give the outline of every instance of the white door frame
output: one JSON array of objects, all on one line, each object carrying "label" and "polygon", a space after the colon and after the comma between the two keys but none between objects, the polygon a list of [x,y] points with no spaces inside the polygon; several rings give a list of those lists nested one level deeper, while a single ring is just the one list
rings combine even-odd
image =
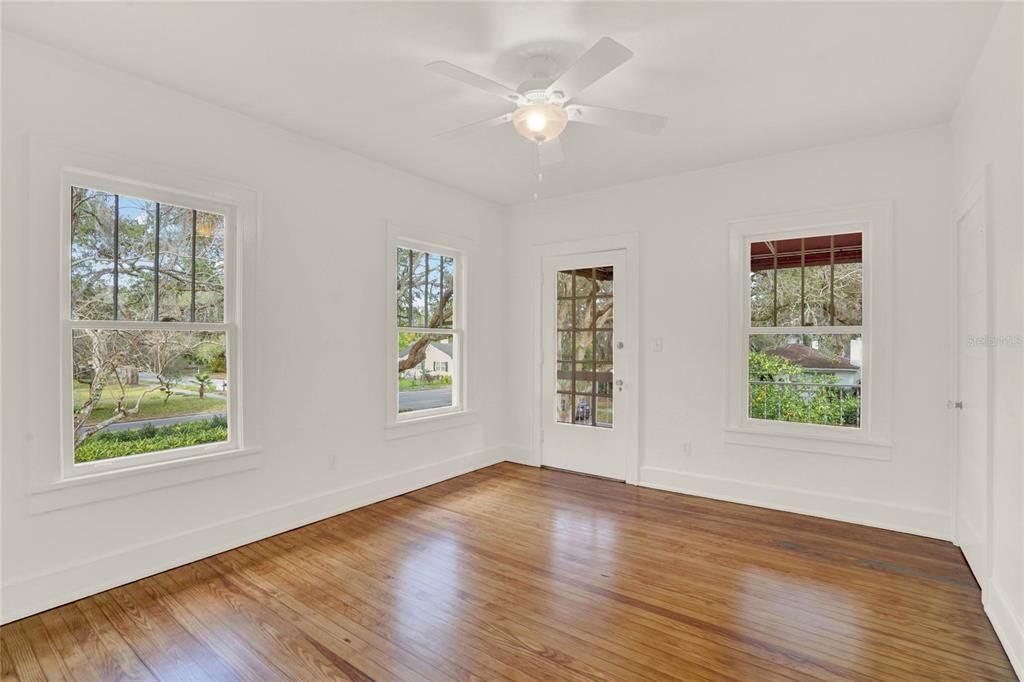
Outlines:
[{"label": "white door frame", "polygon": [[626,484],[637,485],[639,480],[639,450],[641,386],[642,367],[640,363],[639,270],[639,233],[627,233],[616,235],[533,246],[532,263],[532,302],[531,347],[533,383],[533,406],[530,411],[531,430],[531,449],[529,464],[541,466],[543,430],[543,382],[542,377],[544,365],[551,358],[543,358],[542,347],[544,330],[542,318],[544,262],[545,258],[618,250],[625,251],[628,288],[627,309],[623,326],[626,336],[620,339],[626,344],[623,350],[628,356],[634,375],[628,379],[635,397],[627,417],[632,432],[626,440],[631,444],[626,453]]},{"label": "white door frame", "polygon": [[[992,265],[993,255],[989,205],[989,182],[990,166],[986,165],[981,175],[963,195],[957,205],[951,227],[951,250],[950,254],[951,272],[951,335],[953,360],[950,364],[950,386],[952,390],[951,402],[960,400],[959,356],[962,342],[959,315],[959,222],[977,205],[985,228],[986,328],[983,335],[990,338],[993,315],[993,290]],[[993,480],[993,408],[994,364],[991,349],[986,358],[986,396],[988,407],[986,416],[985,485],[985,519],[983,568],[986,575],[975,575],[984,593],[991,570],[993,509],[992,504]],[[958,526],[959,512],[959,412],[951,408],[950,473],[951,516],[952,539],[957,546],[961,545],[961,534]]]}]

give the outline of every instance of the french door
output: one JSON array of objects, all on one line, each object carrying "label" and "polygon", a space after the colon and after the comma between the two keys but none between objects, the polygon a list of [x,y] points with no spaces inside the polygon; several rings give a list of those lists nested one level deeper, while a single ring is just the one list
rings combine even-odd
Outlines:
[{"label": "french door", "polygon": [[543,278],[542,347],[542,465],[620,480],[626,480],[630,448],[635,447],[634,401],[635,397],[635,368],[630,366],[633,353],[625,351],[636,335],[627,327],[629,298],[625,251],[618,250],[544,258]]}]

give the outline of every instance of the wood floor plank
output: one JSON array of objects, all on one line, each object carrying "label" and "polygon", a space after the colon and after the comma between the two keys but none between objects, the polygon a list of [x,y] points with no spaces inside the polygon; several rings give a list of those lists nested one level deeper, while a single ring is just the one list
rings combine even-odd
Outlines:
[{"label": "wood floor plank", "polygon": [[[655,548],[664,546],[668,542],[666,538],[652,540],[643,544],[643,555],[656,559],[658,569],[655,573],[642,577],[642,581],[646,584],[656,584],[659,578],[674,573],[686,575],[685,585],[699,583],[699,579],[693,566],[687,571],[672,571],[673,555],[659,555],[659,550]],[[717,583],[729,583],[727,570],[723,571],[719,557],[711,557],[712,560],[702,562],[710,565],[716,572],[705,586],[699,588],[704,591],[714,591]],[[505,524],[503,528],[503,539],[507,541],[515,533],[514,529],[510,529],[506,522],[514,515],[511,511],[501,514],[485,508],[480,510],[481,516],[486,520],[497,517]],[[808,624],[808,632],[800,634],[801,638],[812,636],[820,630],[823,625],[828,626],[829,620],[814,619],[820,622]],[[402,499],[407,500],[416,500],[432,493],[428,490],[415,493]],[[926,643],[927,649],[927,658],[931,659],[935,657],[933,642],[929,639]],[[637,560],[630,563],[630,570],[642,570],[645,562]],[[785,606],[785,602],[780,601],[770,605],[773,611]],[[967,642],[967,649],[972,652],[977,646],[977,641]],[[782,594],[783,598],[787,601],[794,597],[792,590],[787,594]],[[457,495],[447,494],[445,500],[455,499],[454,503],[458,504]],[[588,565],[597,560],[586,558],[581,562]],[[786,615],[787,620],[781,623],[782,627],[787,627],[790,615]],[[892,637],[891,631],[885,633],[886,637],[883,641],[887,641]],[[390,504],[408,504],[402,500],[395,500]],[[901,649],[908,644],[904,641],[898,643]],[[886,602],[890,606],[894,597],[889,597]],[[483,534],[490,536],[493,532],[485,530]],[[938,655],[941,659],[945,651],[939,651]],[[901,627],[897,632],[904,632],[907,628]],[[984,620],[987,631],[988,624]],[[699,599],[699,594],[693,597]],[[839,636],[845,636],[840,631]],[[772,627],[779,627],[778,623]],[[755,601],[756,597],[749,600]],[[382,509],[387,505],[381,505]],[[680,586],[672,589],[680,589]],[[997,652],[1001,658],[1001,652]],[[799,623],[799,620],[793,622]]]},{"label": "wood floor plank", "polygon": [[850,524],[630,486],[594,478],[503,463],[285,533],[0,627],[0,679],[6,680],[366,680],[424,682],[439,680],[748,680],[790,682],[809,680],[1011,680],[1016,679],[980,604],[980,591],[958,549],[949,543]]}]

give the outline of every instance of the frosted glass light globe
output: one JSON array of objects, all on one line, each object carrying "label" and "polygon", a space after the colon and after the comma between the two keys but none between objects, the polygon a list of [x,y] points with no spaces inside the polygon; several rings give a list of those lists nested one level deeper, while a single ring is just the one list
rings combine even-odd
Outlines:
[{"label": "frosted glass light globe", "polygon": [[517,132],[525,138],[533,142],[543,142],[555,139],[562,133],[568,123],[568,115],[562,107],[554,104],[537,103],[522,106],[513,113],[513,124]]}]

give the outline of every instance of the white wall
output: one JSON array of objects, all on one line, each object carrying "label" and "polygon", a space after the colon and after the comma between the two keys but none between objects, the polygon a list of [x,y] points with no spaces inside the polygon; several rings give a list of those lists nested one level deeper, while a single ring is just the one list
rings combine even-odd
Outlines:
[{"label": "white wall", "polygon": [[[641,482],[713,497],[738,500],[949,538],[950,457],[946,431],[947,367],[949,356],[948,236],[951,223],[951,154],[948,130],[945,126],[869,139],[627,185],[568,198],[543,201],[517,208],[510,221],[511,288],[530,290],[533,245],[634,231],[640,232],[641,358]],[[755,448],[724,443],[727,288],[729,220],[880,201],[894,202],[894,388],[893,445],[889,461]],[[533,415],[528,406],[533,377],[524,373],[512,376],[513,423],[507,440],[517,445],[519,460],[536,463],[539,457],[531,436]],[[529,366],[531,308],[539,304],[522,295],[513,301],[513,366]],[[649,346],[653,338],[662,337],[665,350],[654,354]],[[686,442],[692,443],[692,455],[682,454]]]},{"label": "white wall", "polygon": [[984,582],[983,602],[1020,676],[1024,676],[1024,490],[1024,466],[1022,462],[1022,365],[1024,354],[1020,339],[1024,332],[1022,283],[1022,200],[1022,155],[1024,151],[1022,105],[1022,25],[1024,14],[1018,2],[1004,6],[965,89],[951,125],[954,156],[955,190],[960,197],[989,169],[989,227],[992,238],[993,253],[991,334],[1001,341],[992,348],[995,381],[991,389],[993,412],[992,554],[991,575]]},{"label": "white wall", "polygon": [[[502,363],[488,362],[484,354],[470,357],[476,423],[447,431],[394,440],[384,439],[384,354],[395,350],[394,340],[380,342],[389,311],[379,293],[385,270],[385,224],[387,220],[470,236],[471,343],[477,348],[501,348],[501,280],[488,274],[502,269],[502,214],[495,205],[152,84],[107,69],[11,34],[3,35],[3,376],[2,564],[4,621],[49,606],[386,495],[401,492],[501,458],[496,450],[501,393],[486,389],[503,383]],[[28,513],[29,463],[58,456],[59,435],[53,410],[58,369],[57,257],[28,261],[25,256],[53,240],[54,234],[39,234],[30,223],[27,190],[29,136],[45,137],[71,147],[144,161],[249,186],[258,193],[260,226],[258,318],[252,330],[262,345],[262,413],[253,415],[262,425],[264,464],[260,469],[41,514]],[[366,362],[340,362],[356,356]]]}]

